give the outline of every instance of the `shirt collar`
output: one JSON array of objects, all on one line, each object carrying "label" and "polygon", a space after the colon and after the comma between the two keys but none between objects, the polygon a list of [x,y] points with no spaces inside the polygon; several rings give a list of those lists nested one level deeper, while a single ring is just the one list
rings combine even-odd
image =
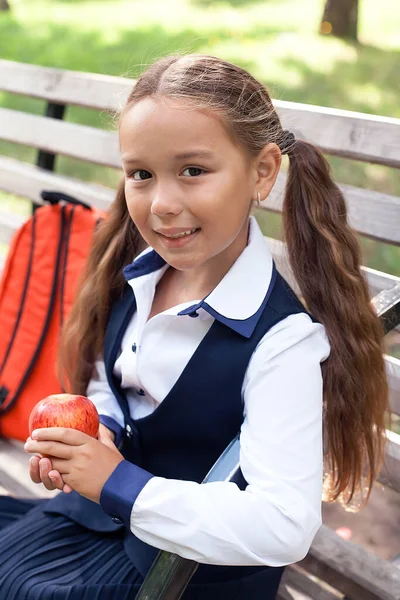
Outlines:
[{"label": "shirt collar", "polygon": [[[251,216],[249,220],[249,231],[248,244],[228,272],[212,292],[198,303],[188,307],[178,313],[180,315],[198,316],[197,310],[203,309],[220,322],[247,338],[251,336],[257,324],[272,291],[276,276],[276,269],[271,252],[255,218]],[[156,280],[160,279],[167,266],[167,262],[150,247],[140,254],[131,265],[124,268],[123,272],[125,277],[128,281],[135,278],[152,275]]]}]

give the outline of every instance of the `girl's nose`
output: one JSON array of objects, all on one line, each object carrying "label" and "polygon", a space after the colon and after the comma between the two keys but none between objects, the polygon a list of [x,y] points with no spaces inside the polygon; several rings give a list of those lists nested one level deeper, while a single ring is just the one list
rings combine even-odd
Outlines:
[{"label": "girl's nose", "polygon": [[174,193],[170,192],[161,192],[159,191],[152,201],[151,208],[152,215],[153,214],[160,217],[165,216],[169,214],[174,215],[178,215],[182,210],[182,204]]}]

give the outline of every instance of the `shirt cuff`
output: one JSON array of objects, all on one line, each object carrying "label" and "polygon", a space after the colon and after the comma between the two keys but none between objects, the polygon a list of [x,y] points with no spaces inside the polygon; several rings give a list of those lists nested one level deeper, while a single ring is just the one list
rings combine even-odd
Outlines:
[{"label": "shirt cuff", "polygon": [[117,448],[121,445],[122,437],[124,432],[124,428],[115,420],[111,417],[105,415],[99,414],[100,423],[104,425],[115,433],[115,438],[114,443]]},{"label": "shirt cuff", "polygon": [[134,464],[127,461],[128,460],[121,461],[103,486],[100,497],[100,504],[104,512],[110,516],[117,523],[122,523],[130,529],[130,518],[132,509],[136,499],[146,484],[153,476],[152,474]]}]

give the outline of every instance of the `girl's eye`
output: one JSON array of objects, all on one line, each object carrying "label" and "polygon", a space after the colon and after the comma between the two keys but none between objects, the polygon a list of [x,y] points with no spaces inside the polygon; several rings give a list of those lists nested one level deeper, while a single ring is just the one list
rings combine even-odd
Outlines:
[{"label": "girl's eye", "polygon": [[188,172],[191,177],[194,177],[200,175],[200,174],[205,172],[204,170],[196,167],[189,167],[184,170],[183,173]]},{"label": "girl's eye", "polygon": [[139,181],[143,181],[143,180],[151,178],[151,173],[148,172],[148,171],[141,169],[139,170],[133,171],[131,175],[132,179]]}]

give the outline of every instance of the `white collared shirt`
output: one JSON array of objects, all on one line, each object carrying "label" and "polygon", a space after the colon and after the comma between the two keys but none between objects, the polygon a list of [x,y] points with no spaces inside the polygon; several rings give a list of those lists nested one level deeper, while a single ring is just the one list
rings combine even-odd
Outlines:
[{"label": "white collared shirt", "polygon": [[[320,525],[323,469],[322,440],[322,379],[320,363],[329,356],[330,346],[323,325],[312,322],[308,315],[302,313],[289,316],[270,329],[259,343],[249,363],[242,386],[244,416],[240,439],[240,464],[243,475],[249,485],[243,492],[234,483],[218,482],[202,485],[193,482],[153,477],[143,488],[132,507],[131,530],[138,537],[149,544],[199,562],[211,564],[264,565],[279,566],[298,561],[305,556]],[[169,309],[147,320],[153,301],[156,286],[169,265],[165,265],[156,271],[130,280],[137,304],[137,309],[123,337],[122,351],[115,364],[114,371],[126,389],[131,417],[135,419],[149,415],[168,394],[214,321],[213,316],[203,308],[198,309],[199,319],[177,314],[197,301],[192,301]],[[230,270],[205,300],[211,309],[228,318],[240,320],[249,319],[260,307],[270,284],[273,262],[271,253],[254,217],[250,217],[248,244]],[[123,415],[106,379],[104,363],[98,360],[87,393],[101,414],[109,416],[123,426]]]}]

